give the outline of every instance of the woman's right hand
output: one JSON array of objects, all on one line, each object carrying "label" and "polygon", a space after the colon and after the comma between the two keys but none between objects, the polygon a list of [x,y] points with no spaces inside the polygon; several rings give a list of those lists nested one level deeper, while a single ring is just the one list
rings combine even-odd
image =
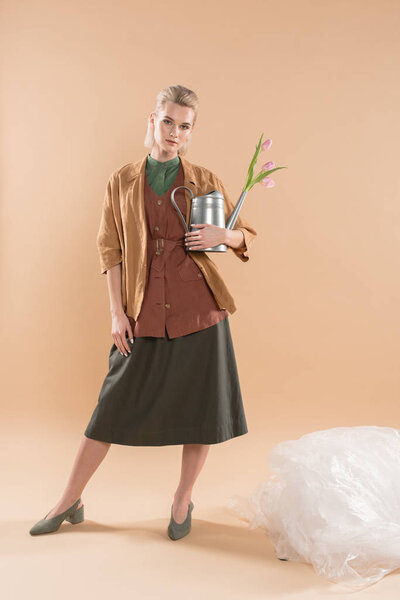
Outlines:
[{"label": "woman's right hand", "polygon": [[[124,311],[120,311],[116,313],[112,313],[112,336],[114,340],[114,343],[121,354],[128,356],[127,352],[132,353],[129,345],[129,340],[133,345],[134,341],[133,334],[131,325],[127,316]],[[126,337],[128,333],[128,338]]]}]

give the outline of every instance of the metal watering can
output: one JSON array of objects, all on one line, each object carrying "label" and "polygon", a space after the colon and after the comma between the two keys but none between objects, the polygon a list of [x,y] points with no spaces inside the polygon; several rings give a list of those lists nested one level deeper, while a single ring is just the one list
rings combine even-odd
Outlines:
[{"label": "metal watering can", "polygon": [[[191,199],[190,218],[189,223],[194,224],[211,224],[228,229],[233,229],[243,204],[247,191],[242,191],[238,202],[225,224],[224,196],[220,191],[214,190],[208,194],[195,197],[191,189],[186,186],[178,186],[171,192],[171,201],[175,208],[184,226],[186,232],[195,230],[195,228],[189,229],[181,212],[174,198],[175,192],[179,189],[183,188],[189,191],[191,195]],[[219,244],[215,246],[199,250],[193,249],[191,252],[197,251],[202,252],[208,251],[213,252],[226,252],[227,248],[226,244]]]}]

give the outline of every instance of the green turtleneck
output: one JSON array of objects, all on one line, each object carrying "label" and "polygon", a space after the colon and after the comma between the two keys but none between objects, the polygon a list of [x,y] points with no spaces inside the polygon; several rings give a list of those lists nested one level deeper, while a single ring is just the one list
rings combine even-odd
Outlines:
[{"label": "green turtleneck", "polygon": [[180,164],[180,159],[179,155],[167,161],[163,162],[157,160],[153,158],[148,153],[146,164],[146,176],[149,184],[152,189],[157,195],[162,196],[172,185],[176,177]]}]

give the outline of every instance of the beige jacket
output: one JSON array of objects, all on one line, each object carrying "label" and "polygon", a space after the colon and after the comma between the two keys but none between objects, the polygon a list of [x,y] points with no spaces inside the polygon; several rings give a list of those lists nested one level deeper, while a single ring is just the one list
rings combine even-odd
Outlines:
[{"label": "beige jacket", "polygon": [[[121,263],[122,302],[125,313],[136,321],[140,312],[146,284],[147,238],[146,219],[144,204],[144,188],[147,153],[142,159],[134,163],[130,163],[114,171],[109,178],[104,199],[99,231],[97,237],[97,243],[100,259],[101,275],[114,266]],[[225,220],[229,217],[234,207],[220,179],[213,173],[204,167],[192,164],[181,155],[181,160],[184,173],[184,185],[191,189],[195,196],[202,195],[217,189],[222,192],[225,199]],[[188,253],[201,270],[220,308],[226,308],[232,315],[236,310],[235,303],[216,265],[205,252],[188,251]],[[234,229],[239,229],[244,233],[245,244],[240,248],[228,247],[243,261],[249,261],[249,248],[257,233],[239,213]],[[189,227],[191,196],[186,192],[187,208],[186,222]]]}]

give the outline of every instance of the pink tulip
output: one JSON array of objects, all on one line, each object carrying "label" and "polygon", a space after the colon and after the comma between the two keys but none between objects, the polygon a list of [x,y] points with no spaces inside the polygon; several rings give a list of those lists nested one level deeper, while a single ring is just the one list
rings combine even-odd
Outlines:
[{"label": "pink tulip", "polygon": [[261,146],[262,150],[267,150],[271,147],[272,143],[272,141],[271,139],[267,139],[267,140],[263,142]]},{"label": "pink tulip", "polygon": [[267,176],[261,180],[261,184],[266,187],[270,188],[274,186],[275,184],[274,180]]},{"label": "pink tulip", "polygon": [[262,166],[262,170],[265,171],[266,171],[274,167],[275,165],[274,161],[269,161]]}]

